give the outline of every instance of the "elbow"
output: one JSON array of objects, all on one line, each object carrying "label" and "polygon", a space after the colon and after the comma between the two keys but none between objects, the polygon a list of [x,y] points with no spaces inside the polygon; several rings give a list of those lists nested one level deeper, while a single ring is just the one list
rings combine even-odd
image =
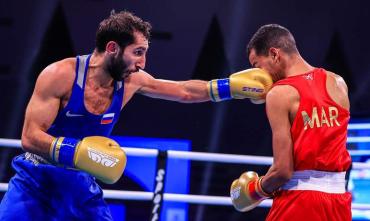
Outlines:
[{"label": "elbow", "polygon": [[279,181],[279,183],[285,184],[287,182],[291,179],[293,172],[294,171],[288,170],[282,170],[284,171],[279,171],[277,174],[277,178]]},{"label": "elbow", "polygon": [[290,180],[293,174],[293,170],[292,169],[284,168],[275,168],[272,174],[273,174],[274,179],[277,184],[282,185],[283,185]]},{"label": "elbow", "polygon": [[21,145],[22,149],[26,152],[32,152],[33,146],[34,140],[33,142],[32,136],[26,134],[22,134],[21,141]]},{"label": "elbow", "polygon": [[31,148],[31,143],[30,139],[24,136],[22,136],[21,141],[21,148],[26,152],[28,152]]}]

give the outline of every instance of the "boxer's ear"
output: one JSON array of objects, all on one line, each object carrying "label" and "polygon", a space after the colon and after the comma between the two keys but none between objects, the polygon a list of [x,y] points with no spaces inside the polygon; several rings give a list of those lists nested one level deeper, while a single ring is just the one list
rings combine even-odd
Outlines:
[{"label": "boxer's ear", "polygon": [[119,50],[119,45],[114,41],[109,41],[106,45],[106,52],[110,54],[114,54],[118,52]]}]

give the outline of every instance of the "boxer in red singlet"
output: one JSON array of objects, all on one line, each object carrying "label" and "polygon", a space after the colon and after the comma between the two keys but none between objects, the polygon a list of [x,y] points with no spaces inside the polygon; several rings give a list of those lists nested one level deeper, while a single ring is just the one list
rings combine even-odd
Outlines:
[{"label": "boxer in red singlet", "polygon": [[231,185],[231,196],[235,208],[241,211],[246,211],[255,208],[264,198],[273,197],[273,205],[267,217],[268,221],[280,220],[289,221],[312,221],[351,220],[351,194],[345,190],[345,171],[349,168],[351,161],[350,155],[346,149],[347,127],[350,115],[349,108],[348,89],[343,79],[334,73],[309,65],[299,54],[292,34],[285,28],[279,25],[272,24],[261,27],[254,35],[248,45],[249,60],[253,67],[265,69],[272,77],[275,83],[266,98],[266,110],[273,134],[273,163],[266,175],[260,177],[254,172],[245,173]]}]

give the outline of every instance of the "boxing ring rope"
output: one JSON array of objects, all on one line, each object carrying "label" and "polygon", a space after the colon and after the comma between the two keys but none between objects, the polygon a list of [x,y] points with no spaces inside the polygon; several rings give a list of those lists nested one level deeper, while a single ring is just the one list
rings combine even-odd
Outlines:
[{"label": "boxing ring rope", "polygon": [[[209,153],[195,152],[181,151],[167,150],[168,158],[177,159],[200,161],[223,163],[243,164],[264,165],[272,165],[273,157],[241,155],[229,154]],[[231,206],[232,204],[229,196],[218,196],[198,195],[184,194],[164,193],[163,196],[164,201],[168,201],[198,204],[212,205]],[[130,200],[145,201],[149,201],[153,199],[154,192],[134,191],[104,190],[104,198],[109,199]],[[156,149],[144,149],[132,147],[123,147],[128,157],[129,156],[152,157],[157,157],[160,152]],[[14,139],[6,139],[0,138],[0,146],[16,148],[21,148],[21,141]],[[356,170],[363,169],[370,169],[370,163],[366,163],[354,162],[352,169]],[[370,210],[370,204],[364,204],[352,203],[352,209],[363,210]],[[271,207],[272,203],[272,200],[264,200],[258,207]],[[8,183],[0,183],[0,192],[5,192],[8,187]]]},{"label": "boxing ring rope", "polygon": [[352,123],[348,125],[348,130],[359,130],[370,129],[370,123]]},{"label": "boxing ring rope", "polygon": [[[164,201],[181,202],[186,203],[207,205],[211,205],[230,206],[232,205],[230,197],[220,196],[214,196],[183,194],[164,193],[163,195]],[[104,198],[109,199],[127,200],[144,201],[148,201],[152,200],[153,196],[153,192],[135,191],[130,191],[108,190],[104,189]],[[370,210],[370,204],[364,204],[352,203],[352,209],[363,210]],[[272,203],[272,200],[269,199],[262,201],[259,207],[271,207]],[[5,192],[7,189],[8,183],[0,183],[0,192]]]},{"label": "boxing ring rope", "polygon": [[[272,157],[260,156],[242,155],[230,154],[210,153],[196,152],[180,151],[168,150],[167,152],[169,158],[176,159],[213,162],[222,163],[242,164],[265,165],[267,166],[272,164],[273,159]],[[125,152],[128,156],[147,157],[157,157],[159,152],[157,149],[144,149],[132,147],[124,147]],[[21,148],[21,141],[14,139],[6,139],[0,138],[0,146],[3,146],[17,148]],[[370,163],[353,162],[353,169],[370,169]],[[349,150],[351,155],[358,155],[363,154],[370,155],[370,151],[364,150]]]}]

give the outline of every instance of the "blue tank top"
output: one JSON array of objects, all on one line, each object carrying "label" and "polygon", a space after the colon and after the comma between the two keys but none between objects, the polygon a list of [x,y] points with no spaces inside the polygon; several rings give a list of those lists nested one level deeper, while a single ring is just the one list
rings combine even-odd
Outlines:
[{"label": "blue tank top", "polygon": [[90,113],[86,108],[84,104],[84,92],[87,72],[91,55],[86,55],[82,56],[77,56],[76,67],[76,77],[73,85],[72,92],[66,107],[61,110],[47,132],[51,135],[56,137],[60,136],[81,139],[87,136],[109,136],[113,128],[119,117],[122,105],[124,91],[123,82],[119,81],[114,82],[114,89],[110,107],[102,114],[98,115]]}]

